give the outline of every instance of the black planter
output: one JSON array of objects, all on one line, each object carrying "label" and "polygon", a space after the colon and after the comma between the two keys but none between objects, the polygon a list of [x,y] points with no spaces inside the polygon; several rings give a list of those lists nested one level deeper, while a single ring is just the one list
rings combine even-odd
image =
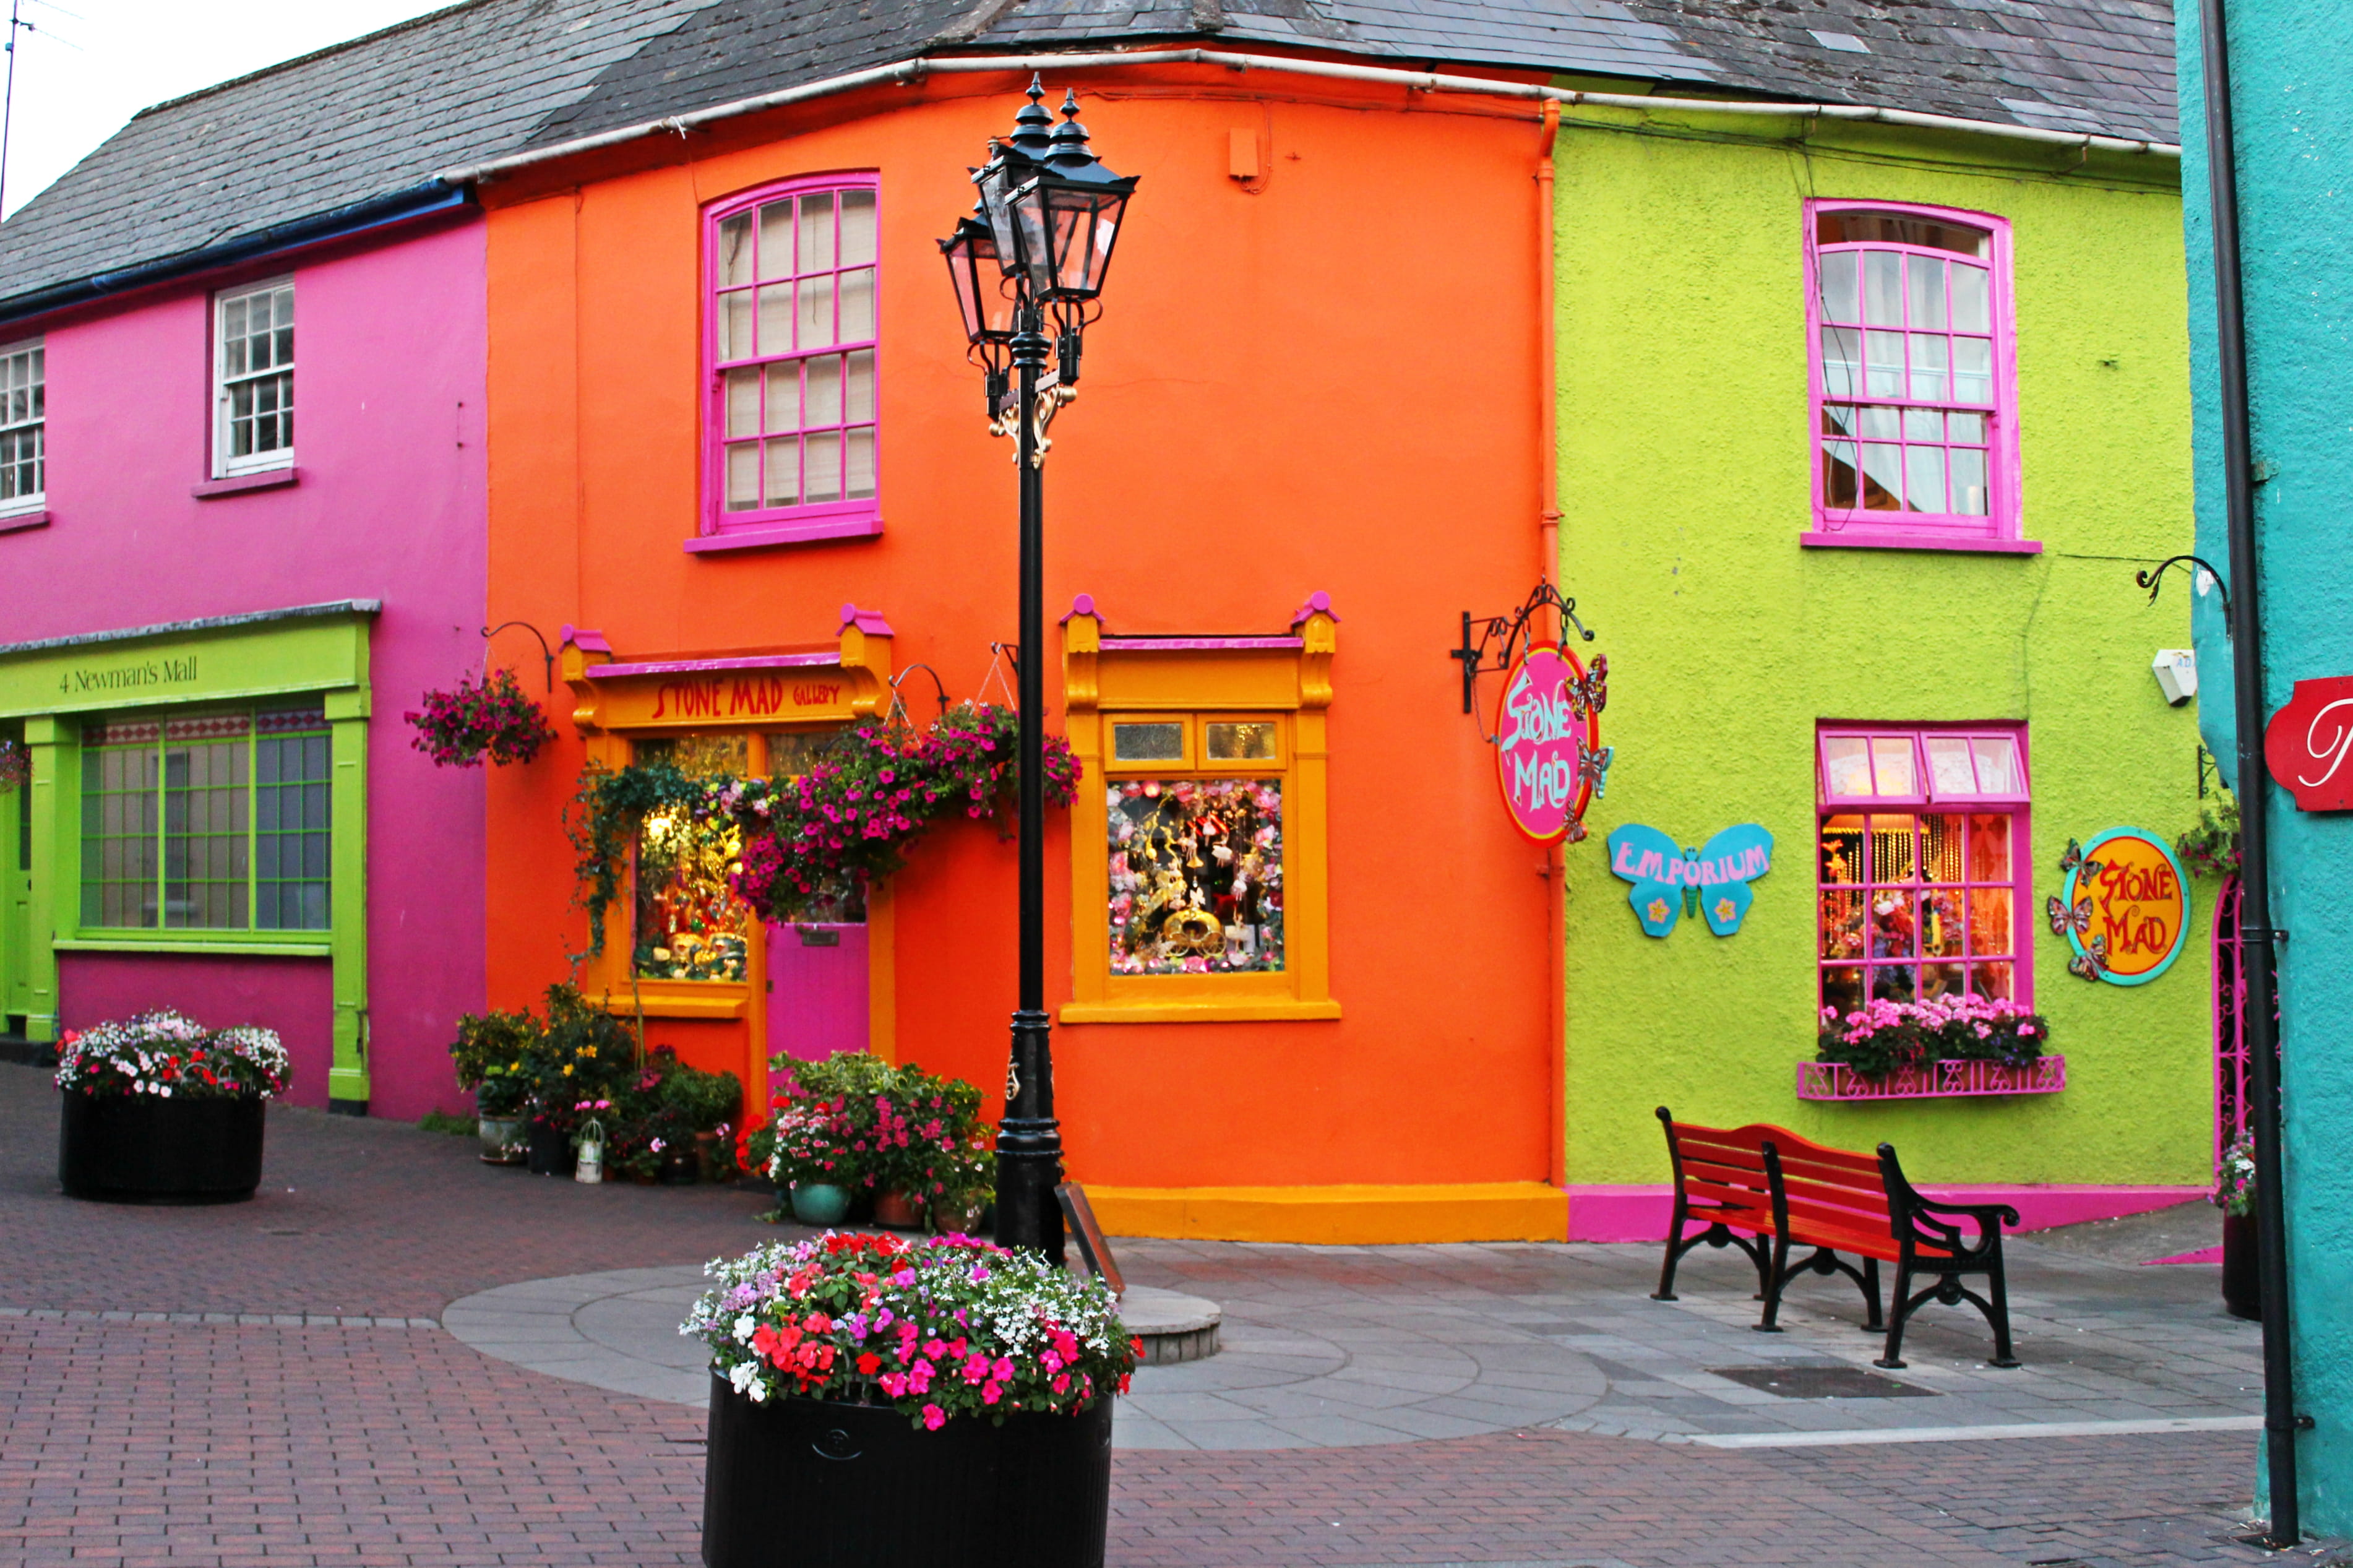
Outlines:
[{"label": "black planter", "polygon": [[202,1098],[138,1095],[93,1096],[76,1092],[62,1096],[59,1177],[67,1195],[79,1198],[154,1203],[237,1202],[252,1197],[261,1177],[266,1102],[259,1097]]},{"label": "black planter", "polygon": [[714,1373],[712,1383],[702,1557],[709,1568],[1102,1568],[1105,1557],[1113,1414],[1109,1396],[1079,1416],[1017,1412],[1000,1426],[967,1414],[927,1433],[891,1408],[798,1399],[754,1404]]},{"label": "black planter", "polygon": [[567,1129],[534,1119],[530,1123],[527,1137],[527,1167],[532,1174],[569,1177],[574,1174],[576,1153]]},{"label": "black planter", "polygon": [[2262,1308],[2255,1215],[2233,1215],[2226,1213],[2223,1216],[2221,1287],[2226,1312],[2242,1319],[2261,1319]]}]

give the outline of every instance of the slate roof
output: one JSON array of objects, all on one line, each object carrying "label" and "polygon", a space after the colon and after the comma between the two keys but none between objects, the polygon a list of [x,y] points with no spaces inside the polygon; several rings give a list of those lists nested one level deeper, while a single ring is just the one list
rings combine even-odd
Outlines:
[{"label": "slate roof", "polygon": [[1217,48],[1293,44],[1408,69],[1504,67],[1658,82],[1662,90],[1865,104],[2166,143],[2175,138],[2171,9],[2168,0],[470,0],[403,25],[147,110],[0,228],[0,305],[54,285],[191,250],[419,185],[438,171],[925,54],[1032,51],[1181,39]]}]

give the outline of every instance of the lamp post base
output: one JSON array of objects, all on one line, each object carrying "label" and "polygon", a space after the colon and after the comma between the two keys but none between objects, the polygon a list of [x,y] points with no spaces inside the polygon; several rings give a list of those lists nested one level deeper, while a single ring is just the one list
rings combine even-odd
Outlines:
[{"label": "lamp post base", "polygon": [[1059,1123],[1052,1115],[1050,1022],[1045,1012],[1026,1010],[1014,1013],[1006,1111],[996,1144],[997,1160],[996,1239],[1000,1245],[1039,1252],[1059,1267],[1065,1259],[1065,1226],[1054,1189],[1063,1180]]}]

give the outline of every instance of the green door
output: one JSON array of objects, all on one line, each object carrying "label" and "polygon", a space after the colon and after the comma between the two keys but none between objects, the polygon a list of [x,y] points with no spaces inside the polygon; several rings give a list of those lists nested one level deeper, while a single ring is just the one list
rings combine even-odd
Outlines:
[{"label": "green door", "polygon": [[23,1016],[32,1012],[28,959],[31,890],[31,807],[28,783],[0,794],[0,1013],[9,1033],[21,1031]]}]

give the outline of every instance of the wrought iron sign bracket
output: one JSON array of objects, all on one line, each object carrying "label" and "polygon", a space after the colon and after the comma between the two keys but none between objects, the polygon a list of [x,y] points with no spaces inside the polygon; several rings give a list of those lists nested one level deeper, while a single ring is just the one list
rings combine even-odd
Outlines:
[{"label": "wrought iron sign bracket", "polygon": [[518,627],[531,632],[541,647],[543,658],[543,677],[547,692],[552,694],[555,655],[545,636],[527,620],[510,620],[496,627],[482,627],[480,633],[486,641],[501,631]]},{"label": "wrought iron sign bracket", "polygon": [[1565,598],[1550,581],[1541,581],[1515,611],[1478,620],[1468,610],[1461,612],[1461,643],[1447,655],[1461,663],[1462,711],[1466,715],[1475,713],[1475,682],[1481,673],[1506,672],[1530,641],[1537,616],[1547,608],[1557,610],[1565,622],[1574,626],[1584,641],[1593,641],[1596,633],[1585,627],[1576,613],[1576,600]]},{"label": "wrought iron sign bracket", "polygon": [[2135,575],[2136,585],[2149,589],[2148,600],[2152,605],[2156,601],[2165,572],[2174,566],[2185,563],[2204,573],[2221,597],[2221,605],[2227,637],[2231,629],[2229,588],[2221,574],[2209,563],[2195,555],[2179,555],[2165,560],[2153,569],[2138,569]]}]

